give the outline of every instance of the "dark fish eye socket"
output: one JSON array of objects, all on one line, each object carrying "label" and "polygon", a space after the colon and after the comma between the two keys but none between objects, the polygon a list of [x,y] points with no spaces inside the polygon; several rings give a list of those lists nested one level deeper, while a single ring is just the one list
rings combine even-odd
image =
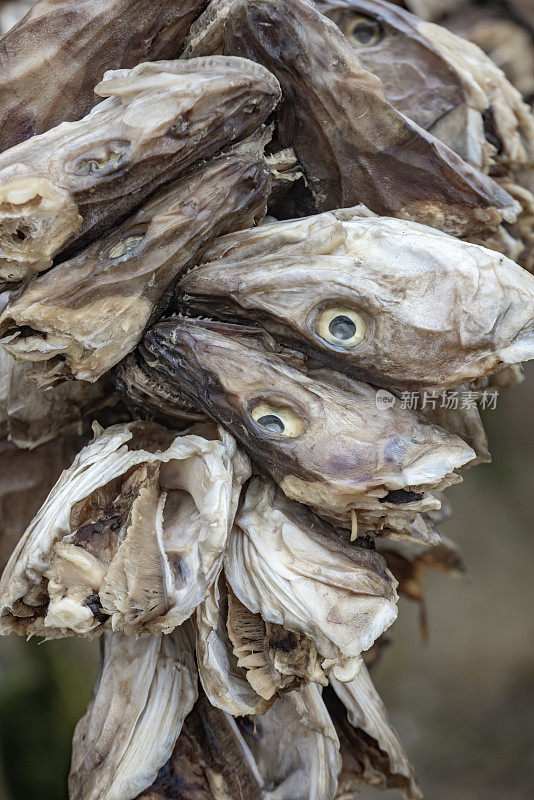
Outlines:
[{"label": "dark fish eye socket", "polygon": [[129,143],[121,140],[115,140],[102,143],[91,148],[84,153],[72,159],[64,165],[67,173],[83,176],[93,176],[100,177],[108,175],[118,171],[128,162]]},{"label": "dark fish eye socket", "polygon": [[279,433],[283,433],[285,429],[285,426],[281,418],[273,414],[266,414],[257,419],[257,423],[268,430]]},{"label": "dark fish eye socket", "polygon": [[252,418],[257,426],[261,427],[264,431],[290,438],[294,438],[302,434],[306,426],[304,418],[292,408],[286,405],[280,405],[277,403],[267,400],[258,402],[252,409],[251,414]]},{"label": "dark fish eye socket", "polygon": [[340,306],[334,306],[323,310],[315,318],[314,325],[317,335],[326,343],[339,348],[350,349],[362,342],[366,335],[367,325],[362,315],[353,309]]},{"label": "dark fish eye socket", "polygon": [[329,324],[329,330],[333,337],[342,340],[349,340],[355,336],[357,330],[356,325],[349,317],[342,315],[337,315]]},{"label": "dark fish eye socket", "polygon": [[350,42],[355,47],[367,47],[375,45],[382,39],[383,33],[380,23],[370,18],[362,16],[349,18],[343,25],[343,32]]}]

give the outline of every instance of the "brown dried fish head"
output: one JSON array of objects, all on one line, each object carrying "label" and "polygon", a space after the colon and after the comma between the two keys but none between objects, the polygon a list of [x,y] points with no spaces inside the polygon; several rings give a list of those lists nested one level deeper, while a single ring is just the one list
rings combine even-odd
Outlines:
[{"label": "brown dried fish head", "polygon": [[143,61],[177,58],[190,25],[205,5],[205,0],[164,0],[155,7],[152,0],[93,0],[81,3],[70,0],[41,0],[37,3],[12,3],[29,12],[20,23],[4,36],[0,48],[2,55],[2,83],[0,87],[0,152],[34,135],[42,133],[66,120],[80,119],[98,102],[93,90],[105,70],[132,67]]},{"label": "brown dried fish head", "polygon": [[282,146],[293,146],[314,196],[317,211],[363,203],[377,213],[414,219],[459,235],[469,231],[493,229],[504,219],[514,220],[520,207],[497,183],[474,169],[444,145],[396,110],[387,100],[380,80],[362,68],[355,52],[338,28],[306,0],[288,0],[281,2],[236,0],[231,7],[225,26],[224,51],[259,61],[278,77],[282,86],[283,100],[276,113],[278,137]]},{"label": "brown dried fish head", "polygon": [[398,110],[430,132],[474,166],[487,172],[494,163],[514,165],[531,161],[534,156],[534,121],[531,113],[518,92],[506,79],[501,71],[480,49],[440,26],[425,22],[407,11],[382,0],[315,0],[319,10],[335,21],[356,51],[361,65],[381,79],[388,99]]},{"label": "brown dried fish head", "polygon": [[263,159],[236,152],[206,162],[153,197],[132,216],[76,256],[31,281],[14,295],[3,313],[0,329],[4,335],[3,344],[16,359],[33,362],[41,383],[54,382],[72,378],[94,382],[130,352],[136,345],[150,321],[157,318],[167,303],[174,282],[187,267],[196,262],[217,234],[252,224],[263,212],[269,195],[270,173]]}]

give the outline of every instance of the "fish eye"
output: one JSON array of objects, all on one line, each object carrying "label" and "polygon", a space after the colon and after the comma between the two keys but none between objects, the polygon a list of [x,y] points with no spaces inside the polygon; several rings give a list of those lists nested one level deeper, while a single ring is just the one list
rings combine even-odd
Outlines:
[{"label": "fish eye", "polygon": [[84,176],[92,176],[99,177],[108,175],[118,171],[127,163],[129,150],[129,143],[121,140],[112,140],[92,147],[88,150],[72,159],[64,165],[67,173]]},{"label": "fish eye", "polygon": [[111,259],[119,258],[124,256],[132,250],[136,248],[139,243],[143,240],[144,236],[130,236],[125,239],[121,240],[110,249],[108,256]]},{"label": "fish eye", "polygon": [[305,425],[304,419],[288,406],[275,405],[269,402],[259,402],[252,410],[251,415],[256,424],[266,431],[285,437],[294,438],[300,435],[304,431]]},{"label": "fish eye", "polygon": [[380,23],[368,17],[362,16],[357,16],[351,18],[344,23],[343,28],[343,32],[352,45],[357,48],[376,45],[381,39],[383,34]]},{"label": "fish eye", "polygon": [[316,326],[317,333],[324,341],[335,346],[349,349],[360,343],[365,337],[367,326],[362,316],[352,309],[340,307],[333,307],[323,311],[318,318]]}]

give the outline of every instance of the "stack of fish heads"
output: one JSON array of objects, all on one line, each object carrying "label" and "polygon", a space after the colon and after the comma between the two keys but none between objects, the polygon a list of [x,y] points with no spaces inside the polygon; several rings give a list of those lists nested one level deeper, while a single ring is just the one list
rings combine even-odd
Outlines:
[{"label": "stack of fish heads", "polygon": [[[461,576],[465,571],[458,549],[437,530],[449,509],[441,491],[462,479],[457,471],[490,458],[475,399],[518,382],[521,363],[534,357],[534,277],[515,262],[534,263],[534,122],[519,93],[481,50],[456,35],[383,0],[170,0],[158,5],[127,0],[88,3],[42,0],[0,43],[5,80],[0,90],[0,282],[10,293],[0,296],[0,456],[5,464],[19,446],[16,470],[0,475],[0,506],[24,502],[33,486],[34,501],[4,527],[10,546],[20,537],[0,580],[0,632],[26,635],[103,637],[102,671],[88,708],[75,733],[69,789],[71,800],[227,799],[332,800],[353,797],[361,782],[401,789],[409,800],[421,797],[414,773],[367,672],[397,614],[398,593],[424,605],[422,576],[429,567]],[[451,403],[465,391],[471,404]]]}]

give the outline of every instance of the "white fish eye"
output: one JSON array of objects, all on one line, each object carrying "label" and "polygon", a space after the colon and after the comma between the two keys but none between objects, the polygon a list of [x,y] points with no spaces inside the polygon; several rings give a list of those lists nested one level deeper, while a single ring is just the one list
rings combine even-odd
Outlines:
[{"label": "white fish eye", "polygon": [[368,17],[364,16],[354,16],[347,20],[343,25],[343,32],[353,47],[359,48],[372,46],[377,44],[381,39],[383,34],[381,26],[379,22]]},{"label": "white fish eye", "polygon": [[281,406],[268,402],[259,402],[252,410],[251,415],[256,424],[264,430],[277,435],[292,438],[299,436],[305,430],[305,423],[304,419],[288,406]]},{"label": "white fish eye", "polygon": [[317,334],[326,342],[335,346],[348,349],[353,347],[360,343],[365,337],[367,326],[362,316],[357,312],[352,309],[340,307],[335,307],[324,310],[317,319],[316,328]]}]

